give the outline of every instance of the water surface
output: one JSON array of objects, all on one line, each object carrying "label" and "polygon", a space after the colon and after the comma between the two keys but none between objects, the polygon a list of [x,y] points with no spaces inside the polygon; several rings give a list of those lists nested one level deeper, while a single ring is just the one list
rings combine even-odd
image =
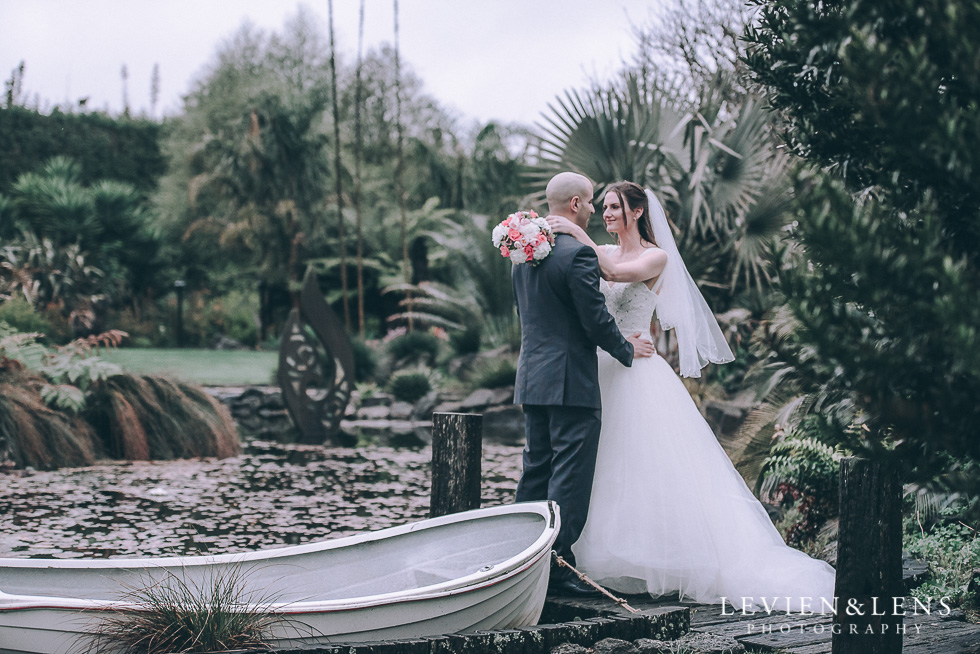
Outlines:
[{"label": "water surface", "polygon": [[[388,527],[428,517],[431,448],[409,449],[375,446],[354,449],[252,442],[242,456],[221,460],[211,459],[146,462],[109,462],[85,468],[69,468],[47,472],[14,471],[0,473],[0,557],[36,558],[119,557],[222,553],[296,544]],[[513,502],[521,465],[521,447],[484,443],[482,505],[487,506]]]}]

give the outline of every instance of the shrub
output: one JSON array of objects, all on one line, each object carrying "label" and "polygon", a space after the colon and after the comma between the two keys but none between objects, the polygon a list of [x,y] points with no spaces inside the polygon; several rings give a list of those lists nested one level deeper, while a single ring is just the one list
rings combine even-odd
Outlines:
[{"label": "shrub", "polygon": [[228,411],[213,398],[194,386],[154,376],[139,376],[126,373],[112,376],[94,386],[90,406],[84,415],[104,440],[110,456],[132,460],[166,459],[194,457],[226,457],[236,455],[240,450],[237,431]]},{"label": "shrub", "polygon": [[427,332],[415,331],[406,333],[391,340],[387,345],[389,354],[396,360],[423,360],[434,361],[439,353],[440,341],[434,334]]},{"label": "shrub", "polygon": [[355,382],[364,382],[369,381],[374,378],[378,366],[377,355],[374,349],[363,341],[355,338],[350,340],[354,356]]},{"label": "shrub", "polygon": [[0,303],[0,322],[5,322],[12,328],[20,332],[29,333],[39,333],[45,335],[47,343],[60,344],[68,342],[72,337],[71,329],[66,319],[62,316],[59,308],[53,307],[46,309],[35,309],[23,296],[15,296],[10,299]]},{"label": "shrub", "polygon": [[474,388],[499,388],[515,385],[517,369],[513,362],[509,359],[493,359],[481,363],[470,373],[470,379]]},{"label": "shrub", "polygon": [[479,351],[482,339],[482,333],[479,325],[470,325],[461,330],[457,330],[450,333],[450,342],[455,352],[460,355],[471,354]]},{"label": "shrub", "polygon": [[977,609],[979,598],[970,590],[971,573],[980,568],[980,540],[977,536],[977,531],[960,520],[962,512],[949,507],[940,512],[947,522],[924,528],[913,522],[907,523],[903,546],[914,556],[924,558],[929,563],[929,576],[923,584],[912,591],[911,595],[926,604],[929,599],[936,600],[942,597],[949,598],[949,605]]},{"label": "shrub", "polygon": [[425,396],[432,388],[432,385],[428,374],[421,372],[404,372],[396,373],[389,381],[388,386],[388,390],[396,399],[407,402],[413,403]]}]

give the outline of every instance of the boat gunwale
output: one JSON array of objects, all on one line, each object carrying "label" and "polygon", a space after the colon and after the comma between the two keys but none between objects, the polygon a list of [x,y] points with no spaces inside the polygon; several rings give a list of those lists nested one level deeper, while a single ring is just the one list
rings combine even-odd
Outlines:
[{"label": "boat gunwale", "polygon": [[[215,555],[193,555],[178,557],[111,559],[0,559],[0,568],[14,562],[17,568],[110,570],[120,568],[147,567],[150,561],[158,568],[184,567],[188,561],[192,566],[272,560],[303,554],[316,553],[380,540],[418,531],[500,515],[528,513],[540,516],[546,521],[540,534],[529,546],[487,571],[479,571],[434,584],[389,593],[325,600],[303,600],[292,602],[273,602],[262,609],[287,615],[350,611],[382,605],[437,599],[465,594],[500,583],[533,567],[550,551],[560,526],[559,507],[552,500],[490,507],[418,521],[384,529],[335,539],[273,549]],[[11,595],[0,590],[0,612],[23,610],[62,610],[85,611],[126,610],[132,610],[133,604],[125,600],[104,600],[34,595]]]}]

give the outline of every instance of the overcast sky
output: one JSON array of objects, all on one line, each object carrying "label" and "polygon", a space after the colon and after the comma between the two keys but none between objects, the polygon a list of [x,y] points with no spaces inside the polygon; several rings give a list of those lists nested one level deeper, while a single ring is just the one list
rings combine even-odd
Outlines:
[{"label": "overcast sky", "polygon": [[[632,56],[634,45],[630,24],[648,24],[657,5],[667,0],[399,0],[402,60],[413,68],[429,93],[464,119],[535,122],[548,103],[566,89],[584,87],[592,76],[606,77]],[[128,67],[130,106],[135,113],[149,112],[151,69],[158,62],[161,74],[161,97],[156,113],[177,114],[181,97],[215,52],[216,46],[248,20],[262,29],[280,31],[287,17],[295,14],[299,3],[291,0],[0,0],[0,75],[6,80],[20,61],[26,62],[25,91],[52,105],[89,96],[88,107],[119,112],[122,104],[121,67]],[[393,0],[366,0],[365,49],[393,39]],[[339,48],[351,62],[356,56],[359,0],[334,0],[334,18]],[[327,0],[303,2],[320,18],[323,33],[327,35]]]}]

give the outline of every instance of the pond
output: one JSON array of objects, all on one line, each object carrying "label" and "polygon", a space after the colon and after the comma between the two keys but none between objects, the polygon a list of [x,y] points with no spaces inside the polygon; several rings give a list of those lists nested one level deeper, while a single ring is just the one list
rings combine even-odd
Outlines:
[{"label": "pond", "polygon": [[[431,449],[387,447],[335,448],[253,441],[235,458],[144,462],[109,462],[89,467],[42,472],[20,471],[0,472],[0,557],[39,558],[118,557],[223,553],[296,544],[383,528],[428,517]],[[482,505],[513,503],[521,466],[521,446],[484,443]]]}]

